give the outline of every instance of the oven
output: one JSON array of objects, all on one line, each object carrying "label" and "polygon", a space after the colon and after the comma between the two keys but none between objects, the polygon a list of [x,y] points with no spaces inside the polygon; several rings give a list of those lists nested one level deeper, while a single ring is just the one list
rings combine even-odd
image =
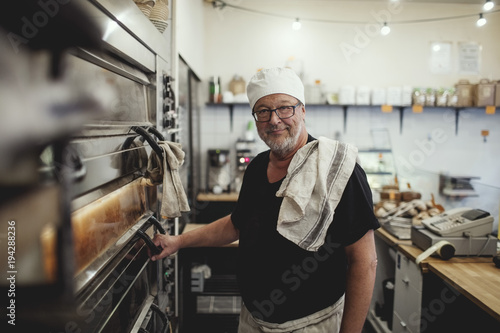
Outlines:
[{"label": "oven", "polygon": [[[132,1],[99,0],[91,1],[79,0],[71,2],[55,1],[48,7],[32,0],[31,13],[15,12],[29,20],[33,18],[53,17],[53,22],[47,21],[50,28],[38,27],[41,41],[35,50],[25,48],[0,56],[0,68],[5,72],[10,61],[15,64],[13,77],[27,65],[40,75],[29,73],[20,83],[21,92],[38,103],[32,103],[34,119],[22,120],[14,114],[25,112],[26,104],[13,98],[6,118],[9,125],[2,129],[0,149],[5,160],[0,165],[0,185],[2,189],[0,205],[1,244],[12,244],[12,252],[5,249],[1,255],[2,280],[0,284],[2,296],[12,292],[6,304],[14,304],[11,314],[14,325],[4,320],[2,326],[40,332],[175,332],[177,312],[176,256],[153,262],[148,255],[159,250],[151,241],[156,233],[177,233],[178,220],[160,215],[162,185],[152,186],[145,181],[152,152],[162,155],[158,141],[178,141],[179,130],[173,97],[171,50],[165,34],[161,34]],[[101,36],[97,48],[78,43],[77,38],[66,45],[57,45],[58,33],[69,27],[73,18],[82,29],[82,22],[92,22],[91,31],[98,30]],[[48,130],[36,130],[46,125]],[[6,135],[11,126],[12,134]]]}]

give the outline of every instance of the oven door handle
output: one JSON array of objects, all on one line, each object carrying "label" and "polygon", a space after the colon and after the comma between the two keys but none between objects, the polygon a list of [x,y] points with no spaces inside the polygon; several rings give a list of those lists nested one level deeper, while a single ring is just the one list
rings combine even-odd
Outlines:
[{"label": "oven door handle", "polygon": [[151,126],[152,127],[148,127],[148,131],[155,135],[159,141],[165,141],[165,139],[161,132],[157,129],[156,128]]},{"label": "oven door handle", "polygon": [[158,232],[164,235],[167,233],[160,223],[155,217],[151,216],[149,219],[150,222],[157,228]]},{"label": "oven door handle", "polygon": [[140,135],[148,142],[151,147],[157,154],[161,159],[163,156],[163,151],[161,147],[158,144],[144,128],[138,126],[134,126],[130,128]]},{"label": "oven door handle", "polygon": [[164,325],[164,329],[163,329],[162,333],[164,332],[166,333],[169,327],[169,320],[167,315],[163,312],[161,310],[154,302],[150,307],[151,310],[159,315]]},{"label": "oven door handle", "polygon": [[151,239],[145,232],[140,229],[136,231],[136,233],[139,237],[143,239],[145,243],[149,248],[153,254],[159,254],[161,253],[163,249],[159,246],[156,246]]}]

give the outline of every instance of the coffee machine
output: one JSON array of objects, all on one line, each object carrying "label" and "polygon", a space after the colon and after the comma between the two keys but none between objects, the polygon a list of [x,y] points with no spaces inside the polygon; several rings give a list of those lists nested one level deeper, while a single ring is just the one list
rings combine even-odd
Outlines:
[{"label": "coffee machine", "polygon": [[248,149],[238,149],[236,153],[236,159],[237,173],[245,171],[248,165],[253,158],[252,150]]},{"label": "coffee machine", "polygon": [[244,173],[247,167],[254,157],[255,145],[255,140],[245,140],[241,139],[236,142],[236,162],[235,181],[234,179],[235,187],[235,191],[238,192],[240,191],[241,185],[243,178]]},{"label": "coffee machine", "polygon": [[219,194],[223,192],[230,192],[231,179],[230,156],[230,151],[222,149],[209,149],[208,152],[207,175],[207,180],[206,191],[216,193],[214,194]]}]

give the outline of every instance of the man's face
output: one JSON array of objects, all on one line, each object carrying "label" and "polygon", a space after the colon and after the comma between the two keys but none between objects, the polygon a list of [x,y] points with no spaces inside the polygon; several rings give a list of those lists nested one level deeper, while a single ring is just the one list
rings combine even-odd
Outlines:
[{"label": "man's face", "polygon": [[[302,104],[295,108],[295,114],[291,118],[281,119],[277,116],[275,112],[271,112],[271,120],[268,122],[256,122],[258,133],[260,137],[270,148],[275,153],[281,156],[285,156],[294,149],[304,128],[305,110]],[[298,100],[290,95],[282,94],[273,94],[260,98],[254,106],[254,111],[260,111],[264,109],[274,109],[285,106],[292,106],[297,104]]]}]

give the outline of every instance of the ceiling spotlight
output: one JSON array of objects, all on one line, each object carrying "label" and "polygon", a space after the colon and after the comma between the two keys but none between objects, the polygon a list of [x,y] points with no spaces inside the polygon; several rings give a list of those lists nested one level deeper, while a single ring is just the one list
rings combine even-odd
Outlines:
[{"label": "ceiling spotlight", "polygon": [[477,26],[480,27],[484,26],[486,23],[487,22],[485,18],[484,18],[482,13],[480,13],[479,16],[479,18],[476,23]]},{"label": "ceiling spotlight", "polygon": [[301,21],[300,23],[299,18],[295,18],[297,19],[293,22],[292,27],[293,30],[297,30],[296,31],[301,29]]},{"label": "ceiling spotlight", "polygon": [[385,36],[389,34],[391,30],[389,26],[388,26],[386,22],[384,22],[384,26],[381,29],[380,33]]},{"label": "ceiling spotlight", "polygon": [[483,6],[483,10],[487,11],[491,10],[494,6],[496,4],[490,0],[486,0],[485,4]]}]

